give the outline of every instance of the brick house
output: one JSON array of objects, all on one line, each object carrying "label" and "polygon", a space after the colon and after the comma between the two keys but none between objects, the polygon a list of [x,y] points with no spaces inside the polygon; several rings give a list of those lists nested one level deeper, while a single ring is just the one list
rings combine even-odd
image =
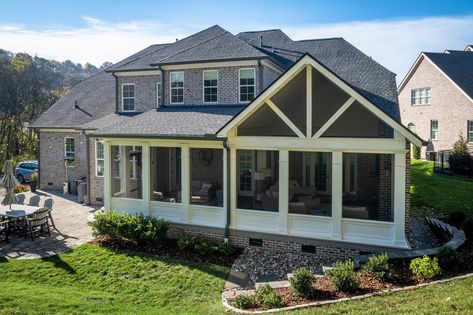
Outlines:
[{"label": "brick house", "polygon": [[473,46],[469,45],[462,51],[447,50],[443,53],[431,53],[425,52],[421,53],[398,88],[401,119],[402,123],[427,141],[427,145],[422,147],[421,158],[430,158],[430,152],[434,152],[451,149],[461,134],[467,139],[469,149],[473,154]]},{"label": "brick house", "polygon": [[80,178],[87,179],[89,201],[120,212],[140,212],[165,218],[171,221],[171,233],[231,240],[242,247],[254,244],[300,251],[303,244],[315,249],[349,255],[362,249],[409,248],[405,233],[409,228],[409,143],[421,145],[421,139],[401,125],[394,74],[377,63],[341,38],[295,41],[279,30],[245,32],[234,35],[216,25],[174,43],[150,46],[80,83],[35,122],[39,135],[40,186],[44,189],[59,189],[67,177],[68,182]]}]

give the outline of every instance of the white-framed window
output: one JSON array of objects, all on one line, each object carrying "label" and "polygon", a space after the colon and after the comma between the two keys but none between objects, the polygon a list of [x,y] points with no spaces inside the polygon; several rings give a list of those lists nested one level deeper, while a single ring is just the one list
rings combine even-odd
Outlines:
[{"label": "white-framed window", "polygon": [[66,166],[69,167],[74,167],[76,166],[75,157],[75,138],[66,136],[64,139],[64,155],[66,162]]},{"label": "white-framed window", "polygon": [[125,112],[131,112],[135,111],[135,84],[131,83],[126,83],[122,84],[122,111]]},{"label": "white-framed window", "polygon": [[430,125],[430,130],[431,140],[438,140],[439,135],[439,131],[438,120],[431,120]]},{"label": "white-framed window", "polygon": [[178,71],[174,72],[170,72],[170,103],[173,104],[180,104],[184,103],[183,95],[184,91],[184,72],[182,71]]},{"label": "white-framed window", "polygon": [[255,96],[255,87],[256,82],[255,77],[255,68],[243,68],[239,70],[239,102],[249,102],[253,100]]},{"label": "white-framed window", "polygon": [[218,70],[204,70],[203,73],[203,102],[206,103],[217,103],[218,101]]},{"label": "white-framed window", "polygon": [[104,155],[104,145],[100,141],[96,141],[95,152],[95,165],[96,177],[103,177],[104,175],[104,168],[105,164]]},{"label": "white-framed window", "polygon": [[156,108],[159,108],[162,103],[162,82],[158,81],[156,85]]},{"label": "white-framed window", "polygon": [[467,123],[467,141],[469,142],[473,142],[473,120],[468,120]]},{"label": "white-framed window", "polygon": [[431,102],[431,88],[429,87],[425,87],[427,88],[423,88],[413,89],[411,91],[411,105],[429,105]]},{"label": "white-framed window", "polygon": [[408,124],[408,128],[412,133],[416,134],[416,125],[412,123],[410,123]]}]

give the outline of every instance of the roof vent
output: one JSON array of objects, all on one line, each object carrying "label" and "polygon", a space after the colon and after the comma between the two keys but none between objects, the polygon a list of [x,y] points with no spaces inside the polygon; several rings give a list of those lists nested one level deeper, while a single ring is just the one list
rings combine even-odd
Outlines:
[{"label": "roof vent", "polygon": [[74,103],[74,108],[78,109],[79,107],[77,100],[75,100]]},{"label": "roof vent", "polygon": [[180,41],[178,40],[180,39],[176,38],[176,42]]}]

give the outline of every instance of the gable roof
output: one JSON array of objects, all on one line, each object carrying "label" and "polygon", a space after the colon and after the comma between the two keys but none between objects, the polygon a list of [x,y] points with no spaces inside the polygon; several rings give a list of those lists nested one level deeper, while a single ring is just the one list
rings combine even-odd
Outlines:
[{"label": "gable roof", "polygon": [[396,87],[395,74],[391,72],[342,38],[332,38],[312,40],[293,41],[285,34],[280,30],[268,30],[270,31],[250,32],[246,32],[240,33],[236,36],[242,39],[253,45],[259,45],[262,37],[262,46],[257,48],[273,57],[274,61],[278,63],[286,69],[291,66],[300,58],[305,54],[309,54],[340,77],[367,99],[387,113],[396,120],[400,122],[400,116],[397,97]]},{"label": "gable roof", "polygon": [[[31,127],[36,128],[76,128],[83,124],[97,119],[110,114],[115,111],[115,88],[114,90],[115,79],[113,75],[102,70],[77,84],[63,97],[55,103],[36,120]],[[75,105],[77,101],[77,108]]]},{"label": "gable roof", "polygon": [[466,51],[449,51],[446,53],[440,53],[422,52],[399,86],[398,91],[401,92],[404,87],[417,69],[423,59],[427,59],[471,100],[473,101],[473,53]]},{"label": "gable roof", "polygon": [[[350,86],[349,84],[330,69],[308,53],[305,54],[282,75],[269,86],[266,90],[261,93],[248,105],[217,132],[220,136],[225,135],[233,128],[237,126],[239,122],[245,119],[257,108],[266,102],[270,102],[267,98],[271,96],[271,93],[275,92],[280,85],[292,79],[292,76],[296,74],[299,70],[307,65],[310,65],[350,95],[352,99],[351,103],[347,101],[346,108],[356,100],[391,127],[399,132],[410,141],[418,146],[422,145],[423,140],[404,126],[397,120],[367,99],[361,94]],[[312,134],[307,137],[312,137]]]}]

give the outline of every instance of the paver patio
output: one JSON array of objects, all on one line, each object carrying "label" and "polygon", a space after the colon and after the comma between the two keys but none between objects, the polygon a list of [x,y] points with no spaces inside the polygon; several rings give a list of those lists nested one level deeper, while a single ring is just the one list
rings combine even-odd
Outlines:
[{"label": "paver patio", "polygon": [[[73,247],[83,244],[93,239],[91,229],[88,225],[88,218],[100,207],[92,206],[85,206],[76,202],[78,196],[72,195],[63,196],[60,192],[36,190],[36,193],[27,192],[25,202],[26,204],[32,195],[39,195],[41,198],[40,207],[47,198],[53,198],[54,204],[52,213],[56,228],[51,228],[51,236],[46,235],[36,238],[34,242],[29,238],[25,239],[15,234],[11,235],[9,244],[2,240],[0,243],[0,257],[24,259],[46,257],[69,251]],[[0,196],[4,193],[0,191]]]}]

